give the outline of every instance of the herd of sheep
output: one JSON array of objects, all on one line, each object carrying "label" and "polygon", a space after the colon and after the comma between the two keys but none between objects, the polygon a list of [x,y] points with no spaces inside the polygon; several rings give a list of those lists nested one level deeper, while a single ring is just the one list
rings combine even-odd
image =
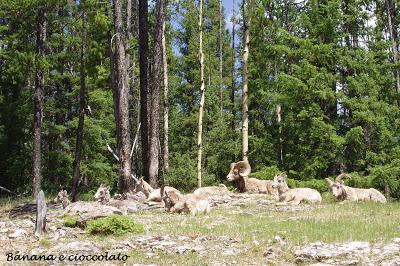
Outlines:
[{"label": "herd of sheep", "polygon": [[[149,205],[162,205],[167,212],[178,213],[187,213],[193,215],[209,213],[214,198],[222,197],[227,195],[231,192],[224,185],[204,187],[196,189],[193,193],[187,194],[183,194],[175,188],[168,186],[156,189],[152,188],[142,177],[136,182],[133,194],[123,196],[118,194],[111,198],[109,188],[103,185],[100,186],[95,195],[96,200],[101,204],[113,206],[122,206],[124,201],[122,199],[127,197],[134,200],[145,202]],[[254,178],[249,178],[251,170],[250,164],[246,161],[240,161],[231,164],[230,170],[227,176],[227,181],[233,181],[236,187],[239,192],[257,193],[261,193],[270,195],[278,200],[277,205],[308,203],[313,204],[321,203],[322,199],[321,195],[317,190],[309,188],[296,188],[290,189],[287,184],[285,174],[276,175],[273,180],[261,180]],[[382,193],[373,188],[365,189],[349,187],[343,184],[341,180],[343,177],[352,178],[347,174],[339,174],[334,181],[328,178],[325,179],[330,190],[335,199],[342,202],[355,201],[370,201],[382,203],[386,203],[386,199]],[[69,204],[67,191],[61,190],[55,200],[62,203],[65,209]]]}]

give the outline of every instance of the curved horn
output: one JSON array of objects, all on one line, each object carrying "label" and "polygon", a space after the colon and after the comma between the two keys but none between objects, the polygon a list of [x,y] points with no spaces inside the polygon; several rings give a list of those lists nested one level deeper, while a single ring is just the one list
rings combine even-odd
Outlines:
[{"label": "curved horn", "polygon": [[251,167],[248,161],[240,161],[236,163],[235,168],[237,168],[239,171],[239,175],[242,177],[248,176],[251,172]]},{"label": "curved horn", "polygon": [[339,182],[341,181],[343,177],[345,177],[349,179],[352,179],[351,175],[346,173],[342,173],[340,174],[335,178],[335,182]]}]

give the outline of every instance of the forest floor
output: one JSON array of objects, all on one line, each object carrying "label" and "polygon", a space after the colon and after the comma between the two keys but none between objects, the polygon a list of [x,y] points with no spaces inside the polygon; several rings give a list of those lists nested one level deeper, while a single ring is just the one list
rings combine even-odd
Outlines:
[{"label": "forest floor", "polygon": [[[0,207],[0,265],[87,265],[92,263],[99,265],[400,265],[400,203],[377,204],[369,203],[348,204],[326,203],[314,206],[307,205],[291,206],[276,206],[274,201],[263,195],[235,194],[230,201],[213,208],[209,215],[191,216],[166,213],[160,210],[142,211],[128,215],[136,222],[144,225],[146,233],[121,236],[91,236],[82,229],[65,227],[63,223],[62,212],[59,205],[49,206],[47,232],[40,242],[33,237],[35,213],[27,209],[17,215],[12,211],[18,204],[13,202],[3,203]],[[45,255],[48,261],[18,261],[14,259],[24,255]],[[79,255],[103,255],[110,260],[101,262],[85,261],[91,257],[80,257],[84,261],[79,261]],[[69,256],[69,261],[59,261],[62,254]],[[126,261],[113,260],[118,255],[125,256]]]}]

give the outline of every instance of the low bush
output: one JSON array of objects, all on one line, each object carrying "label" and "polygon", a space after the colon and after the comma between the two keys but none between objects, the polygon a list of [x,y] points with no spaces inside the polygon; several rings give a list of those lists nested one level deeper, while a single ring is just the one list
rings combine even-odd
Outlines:
[{"label": "low bush", "polygon": [[281,173],[281,172],[277,166],[272,166],[268,167],[265,167],[258,171],[250,174],[250,177],[252,177],[263,180],[272,180],[277,174]]},{"label": "low bush", "polygon": [[75,227],[77,226],[77,222],[79,218],[79,216],[71,216],[67,215],[69,216],[65,216],[63,221],[63,225],[67,227]]},{"label": "low bush", "polygon": [[124,235],[128,233],[144,233],[144,225],[136,223],[130,218],[126,216],[116,215],[112,215],[107,217],[101,218],[88,222],[86,229],[89,234],[96,235],[109,235],[111,234],[119,236]]}]

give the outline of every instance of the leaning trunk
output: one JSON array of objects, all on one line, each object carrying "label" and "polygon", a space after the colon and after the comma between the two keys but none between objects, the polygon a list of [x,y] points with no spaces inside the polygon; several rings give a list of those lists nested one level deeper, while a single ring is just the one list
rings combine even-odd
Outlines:
[{"label": "leaning trunk", "polygon": [[86,84],[85,79],[86,75],[85,68],[85,53],[86,31],[86,16],[84,7],[83,5],[82,16],[82,39],[80,61],[81,61],[80,72],[80,80],[79,103],[79,119],[77,131],[76,145],[74,162],[73,163],[73,178],[72,193],[71,191],[72,196],[72,200],[74,203],[77,199],[77,192],[80,173],[80,166],[82,145],[84,124],[85,112],[85,107],[86,103],[85,98]]},{"label": "leaning trunk", "polygon": [[45,51],[46,29],[47,24],[46,21],[46,16],[47,16],[45,8],[41,7],[38,11],[37,19],[36,36],[36,67],[35,82],[34,105],[34,125],[33,132],[34,136],[33,145],[33,173],[33,192],[34,198],[38,194],[40,190],[42,174],[41,171],[41,149],[42,127],[43,114],[44,88],[44,77],[43,62]]},{"label": "leaning trunk", "polygon": [[205,98],[205,94],[204,73],[204,61],[203,46],[202,31],[203,9],[203,0],[200,0],[199,5],[199,19],[198,23],[199,35],[199,49],[200,71],[200,83],[201,81],[200,90],[200,95],[201,95],[199,111],[198,128],[198,139],[197,144],[198,148],[197,171],[197,184],[200,189],[202,182],[202,132],[203,114]]},{"label": "leaning trunk", "polygon": [[132,182],[131,177],[130,150],[131,143],[129,117],[129,87],[127,83],[127,73],[125,51],[125,46],[123,41],[122,12],[122,4],[120,0],[114,0],[114,17],[115,39],[115,53],[114,57],[115,61],[115,78],[116,84],[114,96],[117,97],[116,115],[117,127],[118,128],[117,132],[119,164],[119,180],[118,184],[119,192],[122,193],[128,192]]}]

